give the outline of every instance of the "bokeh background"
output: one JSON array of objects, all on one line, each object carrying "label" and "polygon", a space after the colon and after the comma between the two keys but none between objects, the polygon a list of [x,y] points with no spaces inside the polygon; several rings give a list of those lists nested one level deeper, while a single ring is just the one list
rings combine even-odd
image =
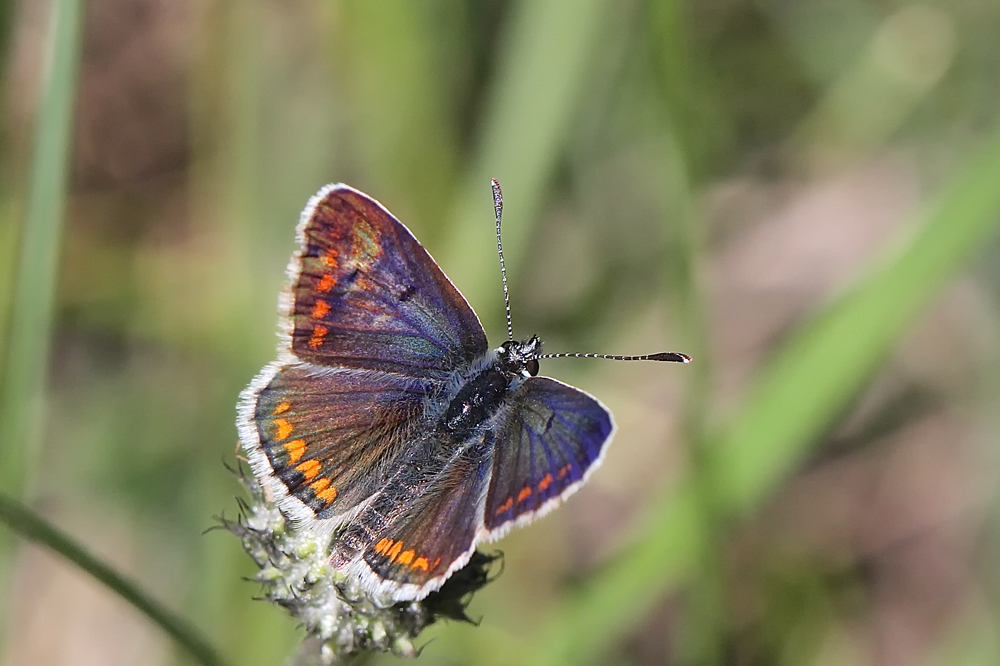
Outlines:
[{"label": "bokeh background", "polygon": [[[1000,256],[993,232],[1000,224],[1000,4],[993,0],[618,0],[393,0],[24,0],[0,4],[0,333],[5,351],[0,454],[4,487],[195,624],[233,665],[281,665],[294,650],[301,632],[280,609],[255,600],[252,564],[229,533],[206,530],[236,510],[234,405],[239,391],[274,354],[276,303],[300,208],[325,182],[346,181],[379,199],[414,231],[479,312],[493,341],[504,335],[489,178],[500,178],[505,194],[505,241],[516,335],[541,334],[549,351],[634,353],[679,349],[696,357],[692,366],[566,360],[545,362],[542,372],[580,386],[610,405],[621,428],[602,468],[565,507],[502,540],[505,569],[469,606],[481,625],[441,624],[426,632],[422,662],[433,664],[805,664],[952,665],[1000,663],[1000,519],[997,491]],[[195,663],[143,615],[64,560],[1,529],[0,602],[3,606],[0,663],[9,666]],[[42,111],[60,93],[75,101],[65,171],[43,160],[48,139],[58,148],[59,117]],[[82,4],[78,50],[70,32],[52,38],[53,8],[70,13]],[[74,77],[48,76],[61,46]],[[43,403],[27,405],[26,389],[41,384]]]}]

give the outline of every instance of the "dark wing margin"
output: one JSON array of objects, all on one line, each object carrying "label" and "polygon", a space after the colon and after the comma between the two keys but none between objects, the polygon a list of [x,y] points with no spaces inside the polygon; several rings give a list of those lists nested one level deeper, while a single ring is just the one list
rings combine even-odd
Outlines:
[{"label": "dark wing margin", "polygon": [[473,360],[488,349],[485,334],[476,314],[410,231],[374,199],[343,184],[324,187],[304,209],[299,228],[300,248],[289,267],[291,282],[284,309],[291,353],[300,359],[321,365],[366,368],[413,375],[437,377]]},{"label": "dark wing margin", "polygon": [[499,427],[490,483],[485,505],[485,525],[491,539],[499,538],[516,524],[527,522],[544,514],[577,489],[601,461],[615,430],[610,411],[589,394],[550,378],[534,377],[526,380],[511,396],[512,408]]}]

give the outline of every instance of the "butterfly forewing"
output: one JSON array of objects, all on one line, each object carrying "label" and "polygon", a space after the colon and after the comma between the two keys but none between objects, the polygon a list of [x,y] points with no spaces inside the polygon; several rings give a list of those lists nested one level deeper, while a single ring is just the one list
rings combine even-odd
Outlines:
[{"label": "butterfly forewing", "polygon": [[300,230],[302,249],[292,268],[290,321],[291,349],[299,359],[324,365],[369,368],[415,376],[442,377],[486,351],[487,340],[475,313],[414,236],[378,202],[348,186],[338,185],[323,189],[304,212]]},{"label": "butterfly forewing", "polygon": [[498,427],[491,479],[485,505],[485,526],[493,538],[499,537],[519,519],[529,519],[547,511],[580,485],[589,471],[600,462],[614,429],[609,411],[593,397],[577,389],[546,377],[533,377],[525,381],[510,397],[511,409]]}]

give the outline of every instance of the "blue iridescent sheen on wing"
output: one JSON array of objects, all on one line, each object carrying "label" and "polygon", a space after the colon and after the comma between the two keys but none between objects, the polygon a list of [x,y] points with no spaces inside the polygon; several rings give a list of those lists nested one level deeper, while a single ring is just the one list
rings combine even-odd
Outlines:
[{"label": "blue iridescent sheen on wing", "polygon": [[321,519],[349,510],[372,495],[385,480],[388,471],[424,425],[421,420],[426,396],[436,386],[424,380],[379,371],[325,368],[307,364],[293,364],[280,369],[258,396],[255,412],[255,420],[262,448],[277,479]]},{"label": "blue iridescent sheen on wing", "polygon": [[303,360],[324,365],[367,368],[427,377],[442,377],[487,351],[486,336],[474,312],[414,236],[376,201],[350,188],[337,185],[317,200],[301,231],[303,238],[298,276],[292,287],[293,307],[291,318],[293,354]]},{"label": "blue iridescent sheen on wing", "polygon": [[581,482],[589,469],[601,459],[613,429],[610,414],[598,401],[582,391],[545,377],[533,377],[523,382],[510,396],[511,408],[506,419],[498,427],[491,480],[485,506],[485,527],[493,533],[518,519],[549,508],[567,491]]}]

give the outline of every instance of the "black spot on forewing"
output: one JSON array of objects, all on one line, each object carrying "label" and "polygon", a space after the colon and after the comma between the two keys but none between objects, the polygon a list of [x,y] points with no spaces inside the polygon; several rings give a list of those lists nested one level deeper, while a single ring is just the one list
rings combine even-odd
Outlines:
[{"label": "black spot on forewing", "polygon": [[416,291],[416,287],[411,285],[407,285],[401,292],[397,297],[399,301],[403,302],[409,300]]}]

